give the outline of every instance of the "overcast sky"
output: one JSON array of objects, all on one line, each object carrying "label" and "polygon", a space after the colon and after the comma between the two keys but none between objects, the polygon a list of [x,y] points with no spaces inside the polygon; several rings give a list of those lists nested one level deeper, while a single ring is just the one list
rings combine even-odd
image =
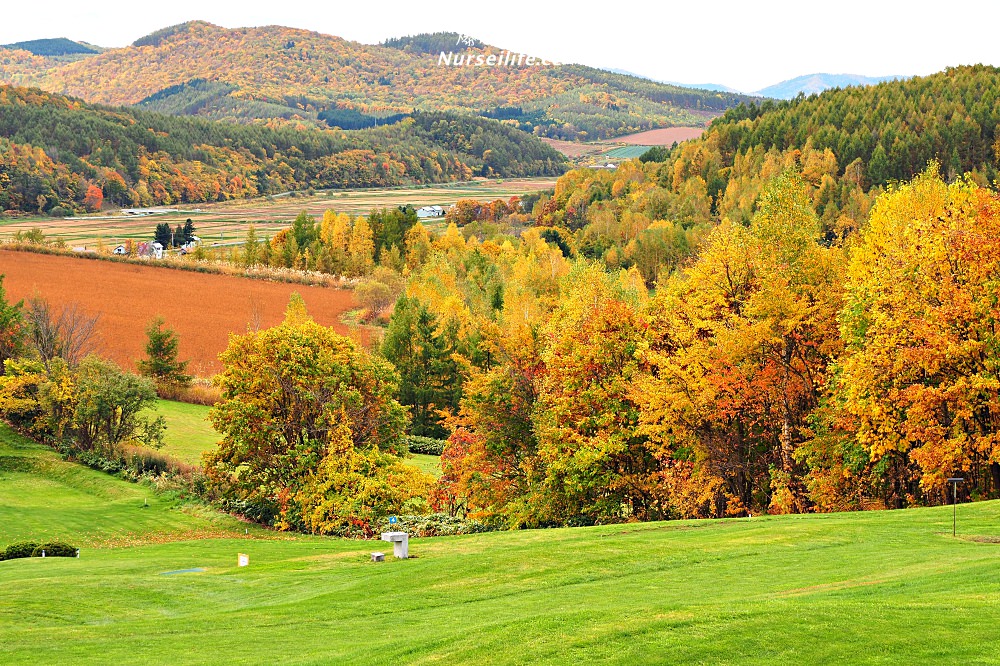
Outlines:
[{"label": "overcast sky", "polygon": [[5,0],[0,21],[0,43],[61,36],[109,47],[124,46],[156,29],[198,18],[229,28],[273,24],[309,29],[367,43],[419,32],[452,31],[470,34],[496,46],[556,60],[627,70],[653,78],[691,83],[721,83],[749,92],[799,75],[818,72],[878,75],[928,74],[951,65],[978,63],[1000,64],[1000,48],[994,34],[1000,8],[994,2],[973,0],[929,9],[916,3],[843,0],[826,3],[749,1],[684,2],[619,0],[608,2],[551,3],[502,0],[422,3],[379,0],[341,4],[332,0],[258,3],[254,0],[169,0],[165,2],[50,0],[31,2]]}]

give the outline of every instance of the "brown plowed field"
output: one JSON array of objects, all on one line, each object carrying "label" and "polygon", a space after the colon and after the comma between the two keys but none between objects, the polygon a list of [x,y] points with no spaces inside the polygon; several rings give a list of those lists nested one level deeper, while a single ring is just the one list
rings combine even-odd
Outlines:
[{"label": "brown plowed field", "polygon": [[281,322],[291,292],[301,293],[314,320],[358,339],[359,334],[340,321],[341,315],[354,308],[353,293],[348,290],[271,282],[244,278],[70,257],[0,250],[0,274],[5,274],[4,285],[10,300],[27,299],[37,295],[57,306],[75,302],[89,314],[100,313],[97,352],[126,368],[134,368],[134,362],[144,354],[145,327],[153,317],[160,315],[180,335],[180,358],[190,360],[189,371],[199,376],[210,376],[222,369],[217,357],[226,347],[229,333],[244,333],[251,321],[257,321],[262,328]]}]

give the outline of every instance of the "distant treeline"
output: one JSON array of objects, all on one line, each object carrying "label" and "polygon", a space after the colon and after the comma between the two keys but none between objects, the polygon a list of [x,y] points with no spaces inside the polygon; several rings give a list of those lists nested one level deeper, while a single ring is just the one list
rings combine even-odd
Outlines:
[{"label": "distant treeline", "polygon": [[318,118],[331,127],[337,127],[347,130],[367,129],[381,125],[392,125],[410,116],[412,114],[394,114],[380,118],[376,116],[361,113],[353,109],[333,108],[318,113]]},{"label": "distant treeline", "polygon": [[97,54],[99,50],[88,45],[80,43],[64,38],[53,38],[24,41],[0,46],[1,48],[27,51],[38,56],[58,56],[84,54]]},{"label": "distant treeline", "polygon": [[466,38],[460,42],[460,38],[466,37],[453,32],[442,32],[438,33],[422,33],[415,35],[387,39],[381,45],[411,53],[437,54],[443,52],[462,50],[469,48],[482,48],[483,44],[480,40],[473,38]]}]

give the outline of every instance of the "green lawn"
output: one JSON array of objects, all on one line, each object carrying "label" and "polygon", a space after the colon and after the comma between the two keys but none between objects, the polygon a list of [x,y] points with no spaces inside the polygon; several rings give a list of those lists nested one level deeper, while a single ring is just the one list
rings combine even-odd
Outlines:
[{"label": "green lawn", "polygon": [[437,478],[441,476],[441,470],[440,457],[438,456],[419,454],[412,454],[406,461],[406,462]]},{"label": "green lawn", "polygon": [[[183,538],[205,534],[235,535],[244,531],[243,523],[197,506],[187,506],[168,495],[158,495],[147,487],[118,480],[106,474],[63,460],[52,450],[17,435],[0,423],[0,545],[22,540],[64,540],[78,546],[107,546]],[[0,616],[8,610],[0,594]]]},{"label": "green lawn", "polygon": [[[371,563],[367,554],[388,544],[304,536],[284,538],[258,529],[244,537],[242,525],[205,511],[191,512],[163,497],[150,497],[150,508],[140,509],[145,489],[61,461],[52,452],[0,430],[0,544],[27,537],[57,536],[85,546],[80,559],[37,559],[0,562],[0,663],[286,663],[290,664],[565,663],[941,663],[995,663],[1000,661],[1000,543],[951,538],[951,507],[886,512],[640,524],[498,533],[410,541],[412,560]],[[959,506],[959,533],[1000,540],[1000,501]],[[249,553],[250,567],[236,568],[236,553]],[[161,574],[191,568],[205,568],[203,573]]]},{"label": "green lawn", "polygon": [[156,410],[150,413],[164,416],[167,426],[164,445],[161,451],[184,462],[191,464],[201,464],[201,453],[215,446],[219,439],[207,417],[210,407],[166,400],[158,400]]}]

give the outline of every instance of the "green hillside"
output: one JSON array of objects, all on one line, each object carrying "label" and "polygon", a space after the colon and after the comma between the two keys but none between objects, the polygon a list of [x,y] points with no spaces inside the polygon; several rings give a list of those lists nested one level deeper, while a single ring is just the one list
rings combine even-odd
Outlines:
[{"label": "green hillside", "polygon": [[[0,562],[0,634],[0,661],[7,664],[59,661],[75,663],[476,663],[831,663],[989,663],[1000,648],[997,569],[1000,557],[1000,503],[990,502],[960,506],[960,534],[979,536],[951,538],[951,507],[902,511],[622,525],[588,528],[508,532],[411,541],[411,560],[371,564],[368,554],[389,544],[300,536],[275,538],[204,511],[185,510],[168,497],[62,461],[51,451],[15,436],[0,429],[0,545],[30,537],[58,537],[83,547],[80,559],[29,559]],[[250,554],[249,568],[236,568],[237,552]],[[203,572],[162,574],[196,568]]]},{"label": "green hillside", "polygon": [[188,117],[178,117],[131,108],[102,107],[34,89],[0,86],[0,210],[64,215],[99,210],[104,202],[126,207],[227,200],[310,188],[361,187],[466,180],[476,176],[518,176],[558,174],[564,170],[565,158],[537,138],[494,120],[443,113],[418,113],[392,126],[356,131],[331,131],[302,126],[241,125]]},{"label": "green hillside", "polygon": [[73,41],[66,38],[52,38],[26,41],[3,45],[0,48],[6,49],[27,51],[36,56],[92,55],[102,52],[99,48],[86,44]]},{"label": "green hillside", "polygon": [[201,465],[201,454],[217,444],[219,437],[208,420],[209,407],[167,400],[158,400],[155,413],[164,417],[167,427],[162,452],[183,462],[194,465]]},{"label": "green hillside", "polygon": [[[204,534],[233,535],[244,532],[237,520],[225,515],[189,508],[172,496],[157,493],[148,488],[115,479],[101,472],[63,460],[52,450],[13,433],[6,425],[0,424],[0,546],[23,540],[64,540],[80,547],[108,547],[197,537]],[[0,615],[5,608],[0,603]]]}]

